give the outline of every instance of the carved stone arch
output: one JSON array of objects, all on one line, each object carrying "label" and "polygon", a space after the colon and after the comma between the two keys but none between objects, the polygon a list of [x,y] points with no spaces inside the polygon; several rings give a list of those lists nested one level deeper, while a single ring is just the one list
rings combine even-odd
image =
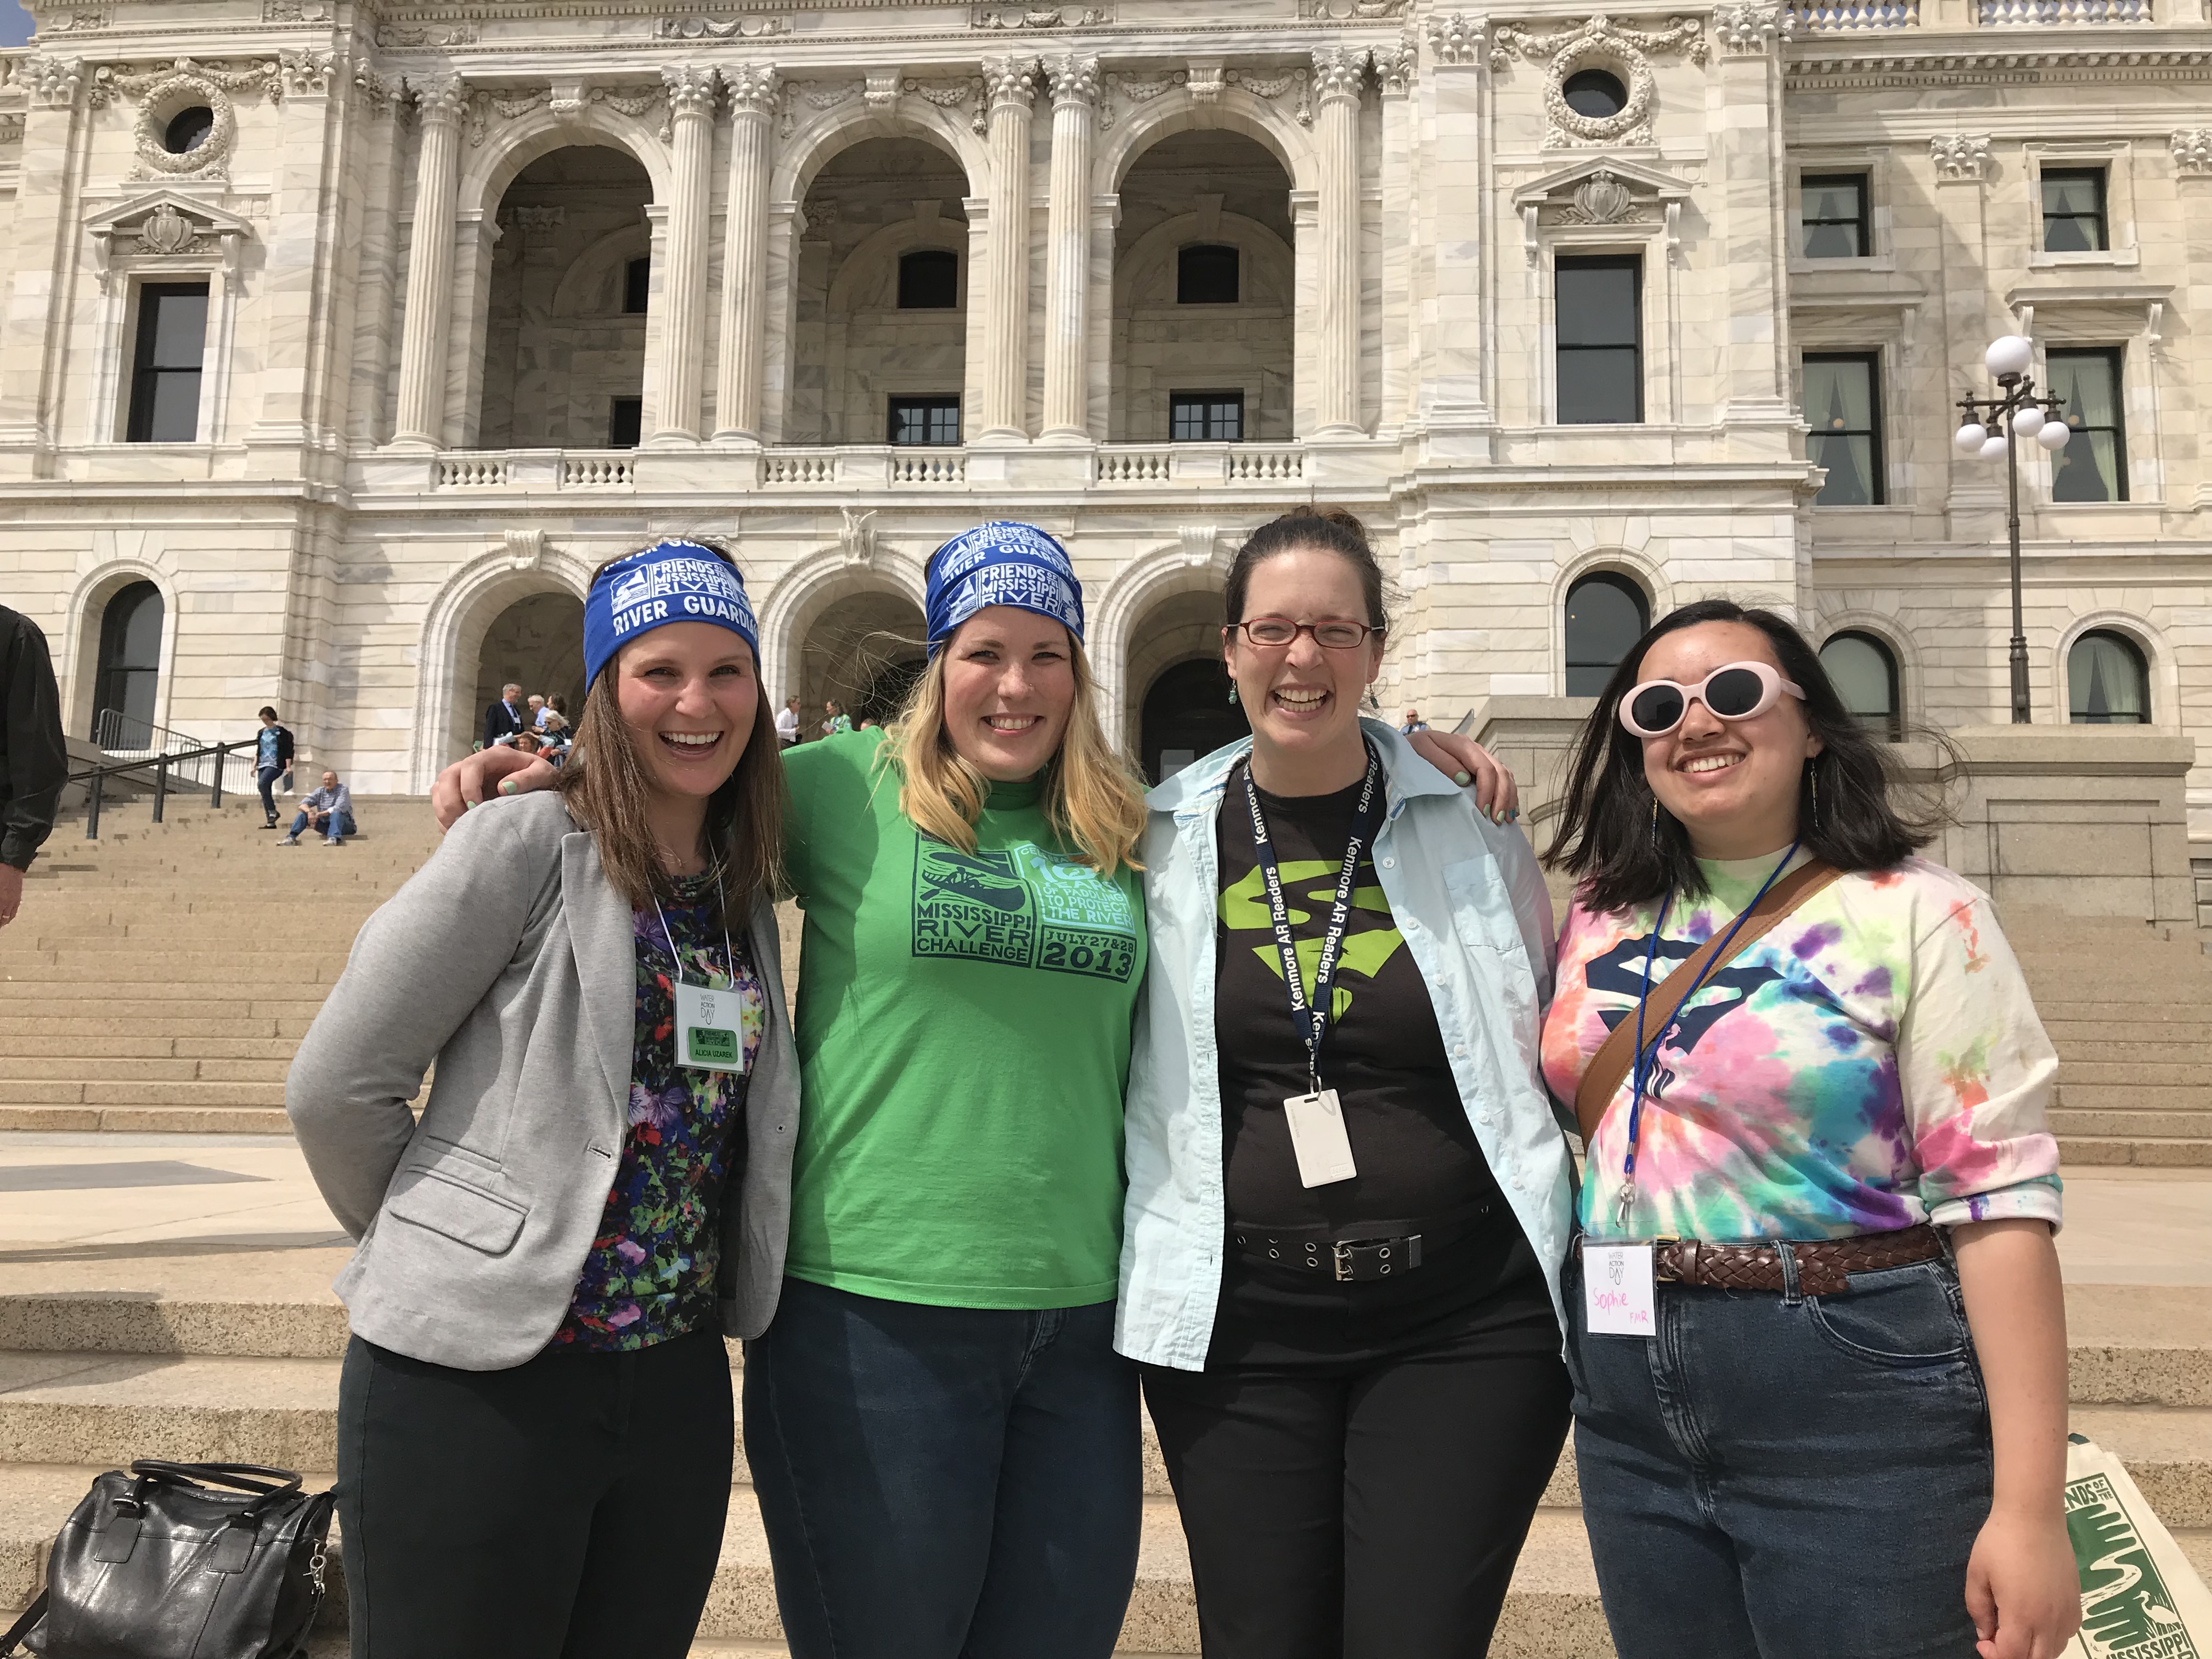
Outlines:
[{"label": "carved stone arch", "polygon": [[1573,586],[1585,576],[1607,573],[1626,577],[1638,586],[1647,598],[1650,619],[1656,621],[1668,613],[1677,604],[1662,566],[1640,552],[1617,546],[1589,548],[1561,564],[1554,581],[1550,604],[1551,655],[1555,695],[1565,695],[1565,603]]},{"label": "carved stone arch", "polygon": [[1200,240],[1238,246],[1241,252],[1263,252],[1270,273],[1279,280],[1279,290],[1261,300],[1240,296],[1239,305],[1267,304],[1290,311],[1295,308],[1295,253],[1290,245],[1267,226],[1243,216],[1223,212],[1214,229],[1200,234],[1200,215],[1187,213],[1165,221],[1141,236],[1118,261],[1113,276],[1116,309],[1149,264],[1169,258],[1186,242]]},{"label": "carved stone arch", "polygon": [[1269,152],[1283,168],[1294,191],[1319,188],[1318,161],[1310,133],[1276,103],[1233,84],[1220,90],[1212,102],[1201,101],[1180,85],[1136,107],[1122,109],[1099,144],[1093,173],[1100,192],[1117,192],[1129,167],[1146,151],[1165,138],[1183,131],[1202,130],[1231,131],[1249,137]]},{"label": "carved stone arch", "polygon": [[870,138],[904,138],[920,141],[947,153],[965,176],[970,196],[983,196],[989,191],[989,157],[986,144],[958,112],[942,110],[915,96],[902,97],[891,111],[877,111],[857,97],[805,120],[782,143],[770,178],[769,203],[802,203],[821,170],[843,151]]},{"label": "carved stone arch", "polygon": [[106,559],[81,572],[68,597],[55,666],[66,733],[78,738],[89,735],[94,708],[101,626],[108,603],[125,588],[142,580],[154,584],[164,603],[153,725],[167,726],[170,706],[180,606],[173,561],[163,547]]},{"label": "carved stone arch", "polygon": [[641,223],[607,234],[586,248],[562,275],[555,292],[551,310],[554,316],[594,316],[605,314],[605,285],[612,270],[633,259],[649,254],[652,233]]},{"label": "carved stone arch", "polygon": [[627,116],[605,104],[587,103],[578,112],[556,117],[546,109],[538,109],[500,126],[478,153],[465,159],[458,198],[460,214],[494,214],[514,179],[532,162],[557,149],[575,147],[603,147],[622,151],[638,162],[649,177],[653,203],[667,203],[672,182],[672,159],[649,119]]},{"label": "carved stone arch", "polygon": [[959,258],[959,309],[965,312],[969,291],[968,252],[970,229],[964,221],[939,219],[925,224],[921,219],[908,219],[886,225],[861,241],[843,258],[830,284],[824,309],[833,316],[854,309],[854,290],[866,277],[888,263],[895,269],[896,258],[908,252],[922,249],[952,251]]},{"label": "carved stone arch", "polygon": [[759,606],[763,681],[778,708],[792,692],[807,632],[838,599],[865,592],[890,593],[910,600],[918,610],[923,607],[926,588],[922,558],[872,544],[868,557],[854,557],[842,547],[828,548],[801,559],[775,580]]},{"label": "carved stone arch", "polygon": [[[563,593],[580,602],[587,597],[592,565],[574,554],[546,546],[541,535],[516,534],[498,549],[465,562],[447,580],[428,609],[416,659],[418,682],[410,766],[413,791],[426,793],[443,766],[455,757],[456,735],[464,731],[463,711],[471,727],[477,710],[465,710],[465,700],[475,684],[476,659],[490,624],[514,603],[538,593]],[[465,684],[460,669],[464,658],[469,665]]]},{"label": "carved stone arch", "polygon": [[1151,673],[1131,672],[1136,629],[1160,603],[1183,594],[1220,593],[1233,556],[1234,538],[1209,526],[1187,526],[1179,542],[1139,556],[1111,579],[1093,612],[1087,652],[1102,688],[1101,711],[1109,742],[1126,751],[1134,749],[1139,711],[1152,679],[1172,664],[1156,665]]},{"label": "carved stone arch", "polygon": [[2099,609],[2074,617],[2062,630],[2050,663],[2047,691],[2053,722],[2064,725],[2070,721],[2071,694],[2069,665],[2072,648],[2084,634],[2099,631],[2117,634],[2133,644],[2143,657],[2150,707],[2149,727],[2180,727],[2181,686],[2173,649],[2162,630],[2137,613],[2113,609]]}]

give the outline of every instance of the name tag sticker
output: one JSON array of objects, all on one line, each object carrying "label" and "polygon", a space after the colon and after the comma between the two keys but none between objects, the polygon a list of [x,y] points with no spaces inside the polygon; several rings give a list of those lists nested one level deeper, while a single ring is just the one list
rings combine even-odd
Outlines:
[{"label": "name tag sticker", "polygon": [[1655,1334],[1654,1250],[1650,1245],[1595,1245],[1585,1243],[1583,1251],[1586,1326],[1589,1333],[1650,1338]]},{"label": "name tag sticker", "polygon": [[1325,1089],[1321,1092],[1285,1099],[1285,1108],[1303,1186],[1309,1188],[1355,1178],[1357,1171],[1336,1091]]},{"label": "name tag sticker", "polygon": [[676,1006],[676,1056],[679,1065],[694,1069],[742,1073],[744,1058],[740,995],[733,989],[718,990],[678,982],[673,988]]}]

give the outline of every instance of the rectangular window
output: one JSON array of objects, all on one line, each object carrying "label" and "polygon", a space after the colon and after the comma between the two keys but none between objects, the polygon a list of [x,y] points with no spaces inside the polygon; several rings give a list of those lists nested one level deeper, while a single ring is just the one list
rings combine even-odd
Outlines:
[{"label": "rectangular window", "polygon": [[889,399],[888,441],[896,446],[957,446],[960,441],[960,399],[957,397],[895,397]]},{"label": "rectangular window", "polygon": [[611,399],[607,444],[610,448],[627,449],[637,447],[641,434],[641,397],[618,397]]},{"label": "rectangular window", "polygon": [[2040,173],[2043,223],[2043,247],[2047,252],[2102,252],[2109,247],[2106,222],[2106,173],[2103,167],[2045,167]]},{"label": "rectangular window", "polygon": [[1806,174],[1802,180],[1802,255],[1808,258],[1863,258],[1872,252],[1868,210],[1868,177],[1865,173]]},{"label": "rectangular window", "polygon": [[1557,333],[1558,420],[1561,423],[1640,422],[1644,418],[1640,331],[1641,259],[1634,255],[1559,258],[1555,269],[1555,310]]},{"label": "rectangular window", "polygon": [[210,289],[203,284],[147,284],[141,288],[131,400],[126,431],[127,441],[191,443],[197,440]]},{"label": "rectangular window", "polygon": [[1243,435],[1243,393],[1240,391],[1182,392],[1170,393],[1171,441],[1241,441]]},{"label": "rectangular window", "polygon": [[624,271],[623,311],[628,314],[645,314],[649,309],[650,280],[651,274],[649,257],[640,257],[628,261]]},{"label": "rectangular window", "polygon": [[1808,459],[1827,470],[1827,478],[1814,501],[1819,506],[1881,505],[1885,500],[1879,402],[1878,360],[1874,354],[1807,354],[1802,360],[1803,413],[1808,425]]},{"label": "rectangular window", "polygon": [[2050,392],[2063,400],[2063,415],[2072,433],[2067,446],[2054,457],[2052,499],[2057,501],[2121,501],[2128,499],[2125,447],[2121,396],[2121,352],[2117,349],[2051,349],[2046,356]]},{"label": "rectangular window", "polygon": [[1240,298],[1240,250],[1230,245],[1193,244],[1178,250],[1177,273],[1177,304],[1237,304]]},{"label": "rectangular window", "polygon": [[906,253],[898,262],[896,303],[899,309],[952,309],[958,306],[958,261],[957,254],[949,251],[921,250]]}]

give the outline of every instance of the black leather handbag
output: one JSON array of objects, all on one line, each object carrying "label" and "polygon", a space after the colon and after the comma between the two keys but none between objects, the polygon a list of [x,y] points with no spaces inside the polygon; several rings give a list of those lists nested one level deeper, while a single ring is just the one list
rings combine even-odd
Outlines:
[{"label": "black leather handbag", "polygon": [[50,1553],[45,1591],[0,1641],[0,1659],[15,1655],[20,1644],[40,1659],[299,1659],[325,1595],[325,1548],[336,1495],[306,1493],[299,1474],[249,1465],[139,1461],[128,1471],[101,1474],[64,1525]]}]

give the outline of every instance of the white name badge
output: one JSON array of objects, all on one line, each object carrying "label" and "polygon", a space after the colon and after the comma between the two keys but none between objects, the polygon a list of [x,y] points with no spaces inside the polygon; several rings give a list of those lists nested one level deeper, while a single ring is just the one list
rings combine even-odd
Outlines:
[{"label": "white name badge", "polygon": [[1357,1171],[1336,1091],[1332,1089],[1285,1100],[1285,1108],[1303,1186],[1309,1188],[1354,1178]]},{"label": "white name badge", "polygon": [[694,1069],[742,1073],[744,1069],[741,995],[736,989],[714,989],[678,982],[673,986],[676,1013],[676,1057],[680,1066]]},{"label": "white name badge", "polygon": [[1655,1334],[1654,1248],[1649,1244],[1595,1245],[1585,1242],[1583,1249],[1586,1327],[1589,1333],[1650,1338]]}]

